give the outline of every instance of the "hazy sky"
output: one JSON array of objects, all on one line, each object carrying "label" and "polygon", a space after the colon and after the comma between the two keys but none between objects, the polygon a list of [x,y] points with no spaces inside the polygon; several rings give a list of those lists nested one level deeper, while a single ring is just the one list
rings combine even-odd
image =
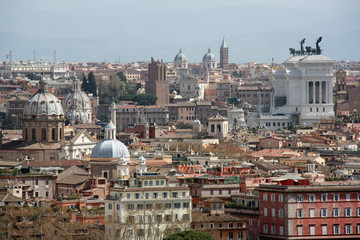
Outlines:
[{"label": "hazy sky", "polygon": [[11,49],[15,60],[33,59],[33,50],[36,50],[36,59],[53,60],[53,50],[56,49],[58,61],[104,61],[113,62],[120,57],[121,62],[131,62],[139,60],[150,60],[150,57],[172,62],[180,47],[191,63],[200,62],[209,47],[219,60],[219,49],[224,34],[229,47],[230,62],[242,63],[252,61],[270,63],[273,57],[275,62],[280,63],[289,58],[288,47],[299,48],[299,40],[306,38],[305,46],[314,46],[317,38],[323,35],[323,40],[320,45],[326,55],[335,60],[353,60],[360,61],[360,0],[304,0],[300,1],[286,0],[142,0],[64,0],[60,1],[44,0],[0,0],[0,61],[6,60],[5,56]]}]

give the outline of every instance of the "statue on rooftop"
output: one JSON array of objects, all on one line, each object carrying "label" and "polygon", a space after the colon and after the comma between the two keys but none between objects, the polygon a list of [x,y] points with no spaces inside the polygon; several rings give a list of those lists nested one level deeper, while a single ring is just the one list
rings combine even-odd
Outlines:
[{"label": "statue on rooftop", "polygon": [[322,51],[319,45],[319,44],[322,40],[322,37],[319,37],[316,42],[316,54],[319,55],[320,55]]},{"label": "statue on rooftop", "polygon": [[312,48],[311,46],[306,46],[304,50],[304,44],[306,39],[304,37],[300,42],[300,50],[297,50],[293,48],[289,48],[290,54],[294,56],[311,55],[321,55],[322,51],[322,50],[319,45],[319,44],[322,40],[322,37],[319,37],[316,42],[316,48]]}]

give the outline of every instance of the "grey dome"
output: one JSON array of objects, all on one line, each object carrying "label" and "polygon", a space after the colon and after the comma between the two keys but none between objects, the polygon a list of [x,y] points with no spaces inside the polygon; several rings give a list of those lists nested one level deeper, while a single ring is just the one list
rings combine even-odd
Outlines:
[{"label": "grey dome", "polygon": [[65,114],[65,118],[71,122],[72,123],[78,123],[76,124],[85,123],[87,121],[87,117],[85,113],[80,110],[76,109],[69,109]]},{"label": "grey dome", "polygon": [[33,96],[29,99],[29,101],[25,104],[23,114],[26,115],[54,115],[60,117],[64,114],[62,106],[60,100],[52,94],[47,91],[46,82],[45,80],[40,80],[40,88],[38,92]]},{"label": "grey dome", "polygon": [[209,53],[206,53],[203,57],[203,61],[208,60],[216,60],[215,55],[211,53],[211,49],[209,47],[208,52]]},{"label": "grey dome", "polygon": [[[70,108],[76,104],[79,109],[84,110],[89,110],[91,109],[91,105],[90,100],[88,96],[85,92],[79,91],[73,91],[65,97],[64,102],[64,107],[65,109],[69,109]],[[75,102],[76,100],[76,103]]]},{"label": "grey dome", "polygon": [[131,157],[127,148],[123,143],[116,139],[106,139],[99,143],[94,147],[92,151],[91,158],[120,158],[122,157],[124,158]]},{"label": "grey dome", "polygon": [[187,61],[187,59],[185,55],[183,54],[181,49],[180,49],[178,54],[175,56],[174,61],[174,62],[179,61]]},{"label": "grey dome", "polygon": [[116,127],[112,122],[111,120],[104,128],[107,129],[116,129]]},{"label": "grey dome", "polygon": [[193,121],[193,125],[194,124],[198,125],[202,123],[197,119]]}]

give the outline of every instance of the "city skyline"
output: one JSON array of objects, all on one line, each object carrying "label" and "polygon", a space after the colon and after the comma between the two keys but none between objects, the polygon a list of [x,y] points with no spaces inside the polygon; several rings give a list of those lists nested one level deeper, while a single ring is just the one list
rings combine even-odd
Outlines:
[{"label": "city skyline", "polygon": [[0,61],[5,61],[10,49],[14,60],[24,60],[33,59],[33,51],[36,50],[36,60],[52,61],[55,49],[58,61],[101,61],[114,62],[120,58],[120,62],[124,63],[144,60],[149,61],[150,57],[172,62],[180,47],[191,63],[200,63],[209,46],[219,62],[219,48],[224,35],[229,46],[229,62],[242,63],[251,61],[269,63],[274,59],[274,63],[281,63],[290,57],[288,48],[299,48],[299,40],[306,38],[305,46],[314,46],[317,38],[323,35],[323,40],[320,45],[326,56],[336,60],[360,61],[356,50],[360,41],[360,29],[356,24],[360,18],[358,1],[317,1],[315,6],[312,1],[290,2],[281,0],[273,1],[200,1],[192,2],[188,0],[170,4],[166,1],[118,1],[108,0],[100,4],[97,2],[79,1],[72,3],[66,1],[61,4],[41,0],[31,1],[4,2],[0,14],[0,34],[2,41],[0,48]]}]

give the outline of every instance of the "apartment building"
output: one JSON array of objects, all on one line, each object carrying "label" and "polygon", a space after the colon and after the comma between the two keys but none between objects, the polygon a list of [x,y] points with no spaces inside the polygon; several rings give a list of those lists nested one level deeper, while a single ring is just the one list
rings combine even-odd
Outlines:
[{"label": "apartment building", "polygon": [[191,210],[192,212],[191,197],[187,185],[172,184],[168,183],[166,177],[157,173],[144,173],[137,173],[135,177],[129,179],[128,186],[115,185],[110,191],[110,195],[105,202],[106,239],[161,239],[173,233],[189,229],[191,220]]},{"label": "apartment building", "polygon": [[131,125],[135,125],[147,123],[164,123],[169,121],[169,111],[167,107],[154,105],[152,106],[130,105],[116,105],[116,127],[119,131],[123,131],[126,128]]},{"label": "apartment building", "polygon": [[331,238],[342,239],[360,239],[360,185],[269,185],[261,184],[259,188],[260,200],[259,218],[260,222],[260,239],[327,239]]}]

